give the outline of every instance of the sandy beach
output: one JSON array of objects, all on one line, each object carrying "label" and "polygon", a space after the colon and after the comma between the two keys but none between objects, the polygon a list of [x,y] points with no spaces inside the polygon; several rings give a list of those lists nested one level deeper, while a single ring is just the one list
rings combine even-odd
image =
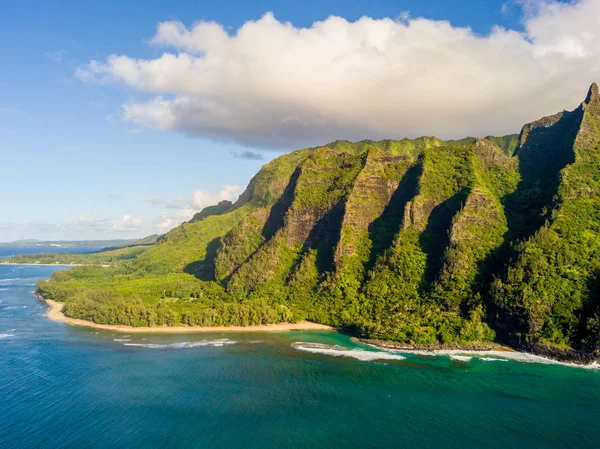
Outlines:
[{"label": "sandy beach", "polygon": [[50,307],[46,315],[52,320],[62,322],[70,325],[88,327],[126,333],[191,333],[214,332],[275,332],[305,330],[335,330],[330,326],[305,321],[297,323],[282,323],[266,325],[250,326],[216,326],[212,327],[190,326],[181,326],[141,327],[137,327],[122,325],[117,325],[99,324],[85,320],[67,317],[62,312],[63,304],[59,302],[38,296],[39,299],[45,301]]}]

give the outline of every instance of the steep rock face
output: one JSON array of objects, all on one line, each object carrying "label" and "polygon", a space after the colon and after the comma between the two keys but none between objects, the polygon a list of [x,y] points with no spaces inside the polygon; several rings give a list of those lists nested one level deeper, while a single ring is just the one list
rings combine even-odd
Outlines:
[{"label": "steep rock face", "polygon": [[318,251],[319,258],[318,262],[322,268],[331,266],[334,246],[337,240],[343,215],[344,202],[351,191],[352,185],[366,162],[366,155],[353,156],[346,153],[340,153],[324,147],[317,150],[308,158],[301,163],[290,178],[290,182],[279,202],[273,206],[272,212],[282,216],[284,220],[276,219],[272,222],[281,226],[278,230],[269,229],[273,235],[232,277],[228,285],[228,290],[247,293],[263,282],[276,278],[284,284],[293,266],[298,260],[301,252],[311,248]]},{"label": "steep rock face", "polygon": [[294,198],[285,216],[283,232],[287,246],[313,247],[321,244],[323,240],[331,240],[330,236],[339,232],[340,224],[343,208],[343,203],[351,191],[353,183],[365,164],[366,155],[352,156],[345,153],[339,153],[327,148],[317,150],[312,156],[299,166],[299,176],[293,194]]},{"label": "steep rock face", "polygon": [[215,260],[215,279],[222,281],[228,277],[254,253],[265,241],[263,234],[263,229],[267,221],[269,215],[270,209],[264,208],[258,208],[250,213],[237,225],[222,238]]},{"label": "steep rock face", "polygon": [[246,189],[238,199],[233,207],[238,208],[248,203],[260,206],[269,206],[276,202],[283,193],[293,172],[301,162],[311,155],[313,151],[309,149],[295,151],[278,158],[264,165],[260,171],[251,179]]},{"label": "steep rock face", "polygon": [[[415,195],[406,202],[401,228],[390,247],[377,261],[362,289],[361,309],[364,320],[363,332],[372,337],[417,342],[453,341],[491,338],[492,333],[482,321],[484,314],[481,291],[484,287],[484,277],[478,274],[494,250],[502,244],[506,223],[500,200],[492,192],[505,190],[495,181],[516,169],[515,165],[507,162],[508,157],[490,142],[473,141],[472,145],[434,148],[425,151],[419,161],[418,180]],[[488,184],[495,188],[489,191]],[[494,177],[491,172],[501,174]]]},{"label": "steep rock face", "polygon": [[[409,212],[405,217],[405,227],[414,226],[418,231],[423,232],[428,224],[436,227],[444,220],[443,227],[451,217],[456,208],[461,202],[472,176],[472,168],[470,158],[472,147],[443,147],[427,150],[423,153],[422,164],[422,172],[419,182],[418,195],[407,205]],[[436,208],[436,214],[430,224],[429,217]]]},{"label": "steep rock face", "polygon": [[372,224],[384,211],[388,205],[402,178],[414,161],[411,157],[402,155],[396,156],[377,149],[367,151],[364,166],[358,176],[345,205],[339,241],[336,246],[334,261],[337,269],[339,270],[352,259],[368,234],[369,228]]},{"label": "steep rock face", "polygon": [[485,277],[487,270],[486,263],[492,252],[501,246],[504,236],[508,229],[503,210],[499,200],[485,189],[476,185],[469,193],[463,207],[453,218],[449,236],[449,243],[444,255],[444,263],[434,287],[434,296],[449,311],[471,310],[481,304],[481,296],[484,292],[485,284]]},{"label": "steep rock face", "polygon": [[593,83],[584,102],[581,106],[583,116],[575,140],[574,146],[576,161],[580,158],[585,157],[586,150],[589,151],[597,147],[600,142],[600,95],[598,85]]},{"label": "steep rock face", "polygon": [[[493,284],[491,294],[495,308],[495,325],[505,339],[516,345],[539,347],[545,345],[565,345],[577,347],[597,347],[597,339],[592,338],[598,322],[598,299],[596,287],[600,265],[600,174],[598,169],[600,165],[600,102],[597,86],[593,85],[584,103],[573,112],[563,114],[570,122],[553,121],[553,125],[544,130],[544,134],[554,136],[554,142],[543,141],[553,147],[552,155],[556,155],[559,145],[565,155],[561,163],[539,162],[536,169],[541,177],[541,167],[547,170],[553,181],[541,185],[548,190],[537,197],[546,199],[541,216],[546,221],[526,239],[516,243],[513,258],[504,276]],[[523,155],[528,149],[526,142],[519,153]],[[529,201],[537,207],[533,211],[540,211],[540,204]],[[535,149],[539,154],[543,148],[540,143]]]}]

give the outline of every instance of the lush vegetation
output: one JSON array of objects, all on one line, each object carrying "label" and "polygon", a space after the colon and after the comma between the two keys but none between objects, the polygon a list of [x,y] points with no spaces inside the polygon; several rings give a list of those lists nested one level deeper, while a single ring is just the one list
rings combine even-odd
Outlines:
[{"label": "lush vegetation", "polygon": [[518,344],[536,343],[556,347],[572,347],[590,352],[598,350],[600,321],[600,98],[595,86],[581,108],[527,124],[520,135],[444,142],[432,137],[398,141],[336,141],[324,147],[301,150],[283,156],[264,166],[235,204],[221,202],[165,235],[154,245],[109,269],[81,268],[55,274],[50,281],[39,283],[41,294],[65,302],[65,314],[98,322],[137,325],[242,325],[306,319],[350,328],[362,336],[418,344],[465,344],[498,340]]}]

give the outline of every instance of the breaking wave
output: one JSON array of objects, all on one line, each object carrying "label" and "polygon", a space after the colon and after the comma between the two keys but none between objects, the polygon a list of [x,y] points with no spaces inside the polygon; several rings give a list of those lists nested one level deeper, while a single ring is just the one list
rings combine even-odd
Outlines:
[{"label": "breaking wave", "polygon": [[186,349],[193,348],[210,346],[215,347],[219,347],[236,344],[237,342],[232,340],[226,339],[218,339],[216,340],[205,340],[193,342],[183,342],[168,344],[139,343],[124,343],[125,346],[139,347],[153,349]]},{"label": "breaking wave", "polygon": [[389,352],[395,354],[399,353],[432,356],[446,356],[453,360],[464,361],[474,358],[484,361],[513,361],[525,363],[534,363],[550,365],[559,365],[566,366],[589,369],[600,369],[600,364],[596,362],[586,365],[579,364],[568,362],[563,362],[532,354],[528,353],[513,351],[501,351],[497,350],[481,351],[449,350],[433,350],[429,351],[425,350],[396,350],[390,349]]},{"label": "breaking wave", "polygon": [[472,358],[473,357],[461,355],[449,355],[449,358],[452,360],[462,362],[470,362]]},{"label": "breaking wave", "polygon": [[404,360],[406,357],[389,352],[373,351],[367,351],[360,349],[350,349],[335,345],[330,345],[318,343],[296,342],[291,345],[294,349],[307,352],[318,354],[328,355],[336,357],[351,357],[362,361],[385,360]]},{"label": "breaking wave", "polygon": [[4,333],[0,333],[0,339],[8,338],[10,337],[14,337],[15,335],[16,334]]}]

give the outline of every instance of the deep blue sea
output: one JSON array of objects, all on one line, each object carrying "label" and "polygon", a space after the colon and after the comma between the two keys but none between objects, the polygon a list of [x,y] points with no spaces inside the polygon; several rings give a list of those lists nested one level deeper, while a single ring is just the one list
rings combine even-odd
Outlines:
[{"label": "deep blue sea", "polygon": [[385,354],[360,344],[346,336],[331,332],[248,333],[183,334],[179,335],[124,334],[73,327],[46,319],[47,306],[33,296],[34,284],[60,267],[0,266],[0,449],[116,448],[396,448],[584,448],[600,447],[600,371],[552,364],[470,357]]},{"label": "deep blue sea", "polygon": [[94,252],[103,249],[99,247],[70,248],[47,246],[33,246],[31,247],[0,247],[0,258],[9,257],[18,254],[54,253],[81,253]]}]

